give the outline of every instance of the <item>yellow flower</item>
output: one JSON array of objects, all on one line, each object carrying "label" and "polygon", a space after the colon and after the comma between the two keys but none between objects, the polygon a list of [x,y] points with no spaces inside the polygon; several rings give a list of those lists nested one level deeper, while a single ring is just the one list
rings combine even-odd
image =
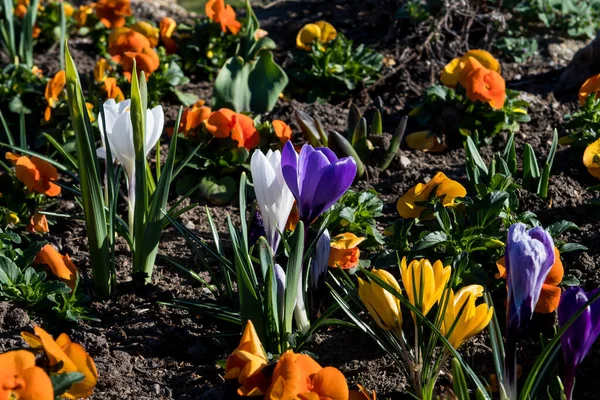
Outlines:
[{"label": "yellow flower", "polygon": [[[421,150],[425,152],[439,152],[444,151],[447,147],[447,145],[441,141],[439,137],[426,130],[411,133],[406,136],[405,140],[407,145],[412,149]],[[419,108],[414,110],[420,110]]]},{"label": "yellow flower", "polygon": [[600,138],[589,145],[585,150],[583,157],[583,164],[587,167],[588,171],[591,175],[595,177],[600,178]]},{"label": "yellow flower", "polygon": [[63,4],[65,15],[66,17],[70,17],[72,16],[74,12],[74,6],[66,2],[63,2]]},{"label": "yellow flower", "polygon": [[426,184],[419,183],[402,196],[397,203],[397,209],[400,215],[404,218],[419,218],[426,208],[416,203],[423,202],[427,202],[435,189],[435,197],[442,200],[442,204],[447,207],[453,205],[455,198],[464,197],[466,194],[466,189],[459,183],[446,177],[442,172],[439,172]]},{"label": "yellow flower", "polygon": [[499,62],[488,52],[484,50],[479,50],[471,50],[466,53],[460,58],[456,58],[446,65],[442,71],[440,78],[443,85],[450,87],[454,87],[457,85],[460,73],[464,67],[469,58],[470,57],[474,58],[482,64],[486,68],[494,71],[500,73],[501,67]]},{"label": "yellow flower", "polygon": [[357,237],[355,234],[347,232],[347,233],[340,234],[332,238],[329,258],[328,263],[329,266],[335,268],[350,269],[355,267],[359,264],[360,252],[357,246],[367,238],[361,237]]},{"label": "yellow flower", "polygon": [[73,16],[76,22],[76,26],[79,28],[85,25],[86,25],[88,16],[92,14],[93,10],[93,5],[80,5],[78,10],[74,12]]},{"label": "yellow flower", "polygon": [[104,82],[107,76],[107,72],[111,70],[111,68],[109,62],[104,58],[100,58],[95,65],[93,70],[94,78],[96,82]]},{"label": "yellow flower", "polygon": [[6,222],[10,224],[15,224],[13,225],[19,224],[20,220],[20,219],[16,213],[12,212],[11,212],[6,215]]},{"label": "yellow flower", "polygon": [[329,43],[337,37],[337,31],[331,24],[325,21],[317,21],[319,22],[307,24],[299,30],[296,40],[297,49],[310,50],[312,45],[315,41],[322,44]]},{"label": "yellow flower", "polygon": [[[383,329],[388,331],[393,330],[397,332],[401,331],[402,321],[402,315],[400,305],[400,300],[375,282],[366,282],[357,277],[359,286],[358,292],[359,296],[376,323]],[[373,269],[372,273],[392,287],[400,294],[401,289],[395,278],[388,272],[384,270]]]},{"label": "yellow flower", "polygon": [[140,21],[130,26],[130,30],[131,29],[145,36],[149,41],[152,48],[156,47],[158,43],[159,39],[159,29],[155,27],[149,23],[144,21]]},{"label": "yellow flower", "polygon": [[[426,259],[414,260],[407,266],[406,257],[403,257],[400,267],[402,281],[410,303],[420,310],[422,314],[426,316],[433,306],[439,301],[451,275],[451,266],[444,266],[441,261],[437,260],[433,265]],[[412,318],[417,318],[414,314]]]},{"label": "yellow flower", "polygon": [[479,285],[470,285],[460,289],[455,295],[452,289],[450,289],[447,305],[444,314],[441,330],[453,347],[457,349],[461,346],[463,342],[482,331],[488,325],[493,315],[493,307],[490,307],[486,304],[475,305],[476,298],[483,296],[483,287]]}]

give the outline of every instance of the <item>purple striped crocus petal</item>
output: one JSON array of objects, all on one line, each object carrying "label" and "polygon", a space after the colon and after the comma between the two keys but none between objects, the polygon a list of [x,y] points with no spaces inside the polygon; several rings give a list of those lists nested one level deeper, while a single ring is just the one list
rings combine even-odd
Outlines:
[{"label": "purple striped crocus petal", "polygon": [[300,203],[299,210],[300,218],[307,223],[310,223],[323,211],[319,212],[319,204],[315,197],[318,196],[318,190],[320,183],[324,181],[324,175],[332,166],[326,156],[322,153],[318,151],[314,151],[306,157],[306,161],[307,169],[303,170],[302,179],[300,186]]},{"label": "purple striped crocus petal", "polygon": [[507,320],[512,329],[519,329],[525,327],[531,318],[535,307],[538,301],[543,284],[554,263],[553,241],[550,235],[540,226],[527,231],[526,224],[518,223],[511,226],[508,233],[506,257],[508,296],[508,311]]},{"label": "purple striped crocus petal", "polygon": [[298,174],[299,174],[298,167],[298,155],[295,150],[294,146],[292,145],[291,141],[287,141],[282,150],[281,163],[282,173],[286,183],[288,187],[294,196],[297,202],[300,197],[300,192]]}]

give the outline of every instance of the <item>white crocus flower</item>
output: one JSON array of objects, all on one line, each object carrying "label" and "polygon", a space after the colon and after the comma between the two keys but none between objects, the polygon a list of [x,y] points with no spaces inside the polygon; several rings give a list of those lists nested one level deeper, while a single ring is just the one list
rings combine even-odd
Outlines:
[{"label": "white crocus flower", "polygon": [[285,228],[286,223],[293,205],[294,198],[283,177],[281,166],[281,154],[279,150],[275,151],[269,150],[265,155],[260,150],[256,150],[252,156],[250,165],[257,201],[263,221],[267,239],[274,253],[275,253],[280,241],[280,234]]},{"label": "white crocus flower", "polygon": [[[109,143],[112,155],[124,168],[128,177],[129,217],[130,225],[132,225],[134,212],[135,200],[135,153],[133,139],[133,129],[130,112],[131,100],[129,99],[116,103],[113,99],[109,99],[103,104],[106,125],[105,128],[101,118],[99,120],[99,130],[106,129],[105,133]],[[163,130],[164,124],[164,113],[161,105],[147,110],[146,109],[145,126],[146,124],[144,150],[146,158],[151,149],[155,146],[159,139]],[[100,158],[106,158],[106,149],[103,147],[96,150]]]}]

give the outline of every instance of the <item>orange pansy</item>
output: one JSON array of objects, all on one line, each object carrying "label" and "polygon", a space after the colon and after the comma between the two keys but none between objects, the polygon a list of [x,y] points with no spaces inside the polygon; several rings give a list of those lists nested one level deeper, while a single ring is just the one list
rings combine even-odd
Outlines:
[{"label": "orange pansy", "polygon": [[358,384],[357,385],[359,389],[360,390],[354,390],[350,391],[349,400],[376,400],[376,393],[374,389],[370,394],[362,385]]},{"label": "orange pansy", "polygon": [[45,90],[45,97],[48,105],[45,111],[44,116],[45,121],[50,121],[51,111],[55,106],[59,96],[62,92],[66,83],[66,75],[64,70],[61,70],[56,73],[56,75],[48,81]]},{"label": "orange pansy", "polygon": [[494,109],[502,109],[506,98],[506,85],[504,80],[498,72],[485,68],[477,59],[470,57],[466,62],[464,67],[460,73],[459,82],[466,90],[467,97],[472,101],[479,101],[487,103]]},{"label": "orange pansy", "polygon": [[151,47],[151,44],[147,37],[140,33],[129,28],[122,27],[120,28],[113,29],[108,38],[108,52],[113,58],[115,62],[121,62],[120,57],[126,52],[141,52],[142,49]]},{"label": "orange pansy", "polygon": [[5,400],[11,399],[28,400],[54,400],[54,392],[51,380],[43,369],[36,366],[35,356],[32,352],[25,350],[14,350],[0,354],[0,399]]},{"label": "orange pansy", "polygon": [[31,232],[48,233],[49,231],[49,227],[47,219],[45,215],[43,214],[36,213],[31,217],[29,227],[28,225],[28,230]]},{"label": "orange pansy", "polygon": [[121,27],[125,25],[125,17],[133,15],[130,5],[130,0],[98,0],[95,6],[96,14],[97,16],[105,27],[110,28]]},{"label": "orange pansy", "polygon": [[426,208],[416,203],[428,201],[435,188],[435,197],[439,198],[443,198],[442,203],[446,207],[454,204],[454,199],[466,196],[466,189],[458,182],[448,178],[445,174],[439,172],[426,184],[418,183],[400,198],[397,203],[397,209],[400,215],[404,218],[419,218]]},{"label": "orange pansy", "polygon": [[136,69],[138,74],[143,70],[147,78],[150,75],[157,70],[160,64],[159,57],[155,50],[147,47],[140,52],[125,52],[121,60],[121,64],[123,68],[125,77],[130,81],[133,72],[134,60],[136,61]]},{"label": "orange pansy", "polygon": [[287,141],[291,140],[292,135],[292,131],[289,125],[284,122],[280,120],[273,120],[272,123],[273,129],[276,135],[279,139],[281,143],[281,144],[285,144]]},{"label": "orange pansy", "polygon": [[88,16],[92,13],[95,6],[93,3],[89,5],[80,5],[78,9],[74,12],[73,16],[76,22],[76,26],[79,28],[85,25],[86,25]]},{"label": "orange pansy", "polygon": [[[564,267],[561,260],[559,251],[557,247],[554,247],[555,261],[542,287],[538,301],[535,308],[535,312],[542,313],[552,313],[557,309],[560,302],[561,294],[561,290],[558,285],[562,282],[564,275]],[[494,275],[496,279],[506,279],[506,271],[505,256],[495,262],[499,272]]]},{"label": "orange pansy", "polygon": [[107,94],[107,99],[115,99],[116,102],[119,102],[125,99],[124,95],[121,89],[117,86],[117,82],[116,78],[109,77],[104,80],[104,87]]},{"label": "orange pansy", "polygon": [[76,283],[78,271],[77,267],[75,266],[68,255],[61,255],[51,244],[46,244],[37,254],[34,261],[37,264],[46,264],[50,269],[54,275],[64,282],[73,290]]},{"label": "orange pansy", "polygon": [[238,147],[243,147],[250,149],[257,147],[260,142],[260,136],[258,131],[254,126],[253,119],[245,115],[236,113],[229,109],[223,108],[219,110],[212,112],[205,122],[205,126],[208,132],[218,138],[225,138],[230,137],[238,143]]},{"label": "orange pansy", "polygon": [[177,50],[177,44],[173,38],[173,35],[177,25],[175,20],[168,17],[164,17],[160,22],[159,28],[160,36],[161,41],[166,50],[167,54],[174,54]]},{"label": "orange pansy", "polygon": [[[583,84],[579,90],[578,96],[580,105],[584,105],[586,101],[588,96],[593,93],[597,93],[600,89],[600,73],[587,79]],[[595,96],[598,98],[598,95]]]},{"label": "orange pansy", "polygon": [[184,136],[195,136],[195,131],[203,125],[204,121],[208,118],[211,113],[210,107],[204,105],[206,101],[202,100],[198,100],[194,105],[187,107],[183,112],[179,128],[179,132],[183,132]]},{"label": "orange pansy", "polygon": [[51,197],[58,196],[61,192],[61,187],[52,182],[58,179],[58,173],[55,167],[46,161],[34,156],[23,156],[19,157],[12,154],[9,157],[8,153],[6,158],[15,163],[15,174],[18,180],[25,184],[30,193],[34,191]]},{"label": "orange pansy", "polygon": [[100,58],[96,63],[94,67],[93,73],[95,81],[98,82],[104,82],[104,81],[107,77],[107,72],[111,70],[111,68],[109,62],[104,58]]},{"label": "orange pansy", "polygon": [[156,47],[158,43],[159,37],[159,29],[155,27],[151,24],[145,21],[139,21],[129,27],[131,29],[145,36],[148,40],[152,48]]},{"label": "orange pansy", "polygon": [[458,82],[461,72],[469,58],[475,58],[483,67],[501,73],[501,68],[500,64],[488,51],[476,49],[469,51],[459,58],[456,58],[446,65],[442,71],[440,79],[443,84],[449,87],[455,87]]},{"label": "orange pansy", "polygon": [[357,237],[355,234],[347,232],[342,234],[337,235],[331,239],[329,259],[328,262],[328,266],[335,268],[350,269],[355,267],[359,264],[360,252],[358,245],[367,238],[361,237]]},{"label": "orange pansy", "polygon": [[210,0],[206,3],[205,10],[207,17],[216,23],[220,23],[223,32],[229,31],[235,35],[239,32],[242,26],[240,22],[236,20],[236,14],[231,6],[225,4],[224,0]]},{"label": "orange pansy", "polygon": [[84,375],[84,380],[73,385],[68,391],[63,394],[63,398],[76,399],[86,398],[90,396],[94,387],[97,383],[98,375],[96,367],[92,359],[87,353],[81,345],[71,342],[70,338],[66,334],[62,334],[55,340],[46,331],[35,325],[34,330],[35,335],[25,332],[20,333],[24,340],[33,348],[42,348],[48,359],[50,368],[62,362],[62,368],[56,372],[59,373],[78,372]]}]

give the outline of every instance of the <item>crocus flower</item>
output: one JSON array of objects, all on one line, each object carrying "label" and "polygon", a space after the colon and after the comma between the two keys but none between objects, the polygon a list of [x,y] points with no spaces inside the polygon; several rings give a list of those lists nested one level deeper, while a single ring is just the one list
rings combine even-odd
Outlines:
[{"label": "crocus flower", "polygon": [[253,324],[251,320],[248,320],[238,347],[232,353],[227,359],[224,379],[237,379],[238,383],[242,385],[237,392],[242,396],[255,396],[264,394],[268,388],[268,378],[262,373],[262,369],[268,365],[267,357]]},{"label": "crocus flower", "polygon": [[125,17],[133,15],[130,5],[130,0],[97,0],[95,7],[96,14],[104,26],[108,28],[122,27],[125,23]]},{"label": "crocus flower", "polygon": [[[135,152],[133,140],[133,129],[130,112],[131,102],[129,99],[116,103],[113,99],[109,99],[103,105],[105,116],[106,127],[100,118],[99,122],[99,127],[101,131],[105,133],[109,143],[112,156],[115,157],[124,168],[128,177],[129,195],[129,214],[130,222],[133,222],[133,216],[135,204]],[[146,110],[145,123],[144,153],[146,157],[159,140],[164,126],[164,113],[161,106],[157,106],[150,110]],[[97,150],[99,157],[104,158],[107,156],[104,147]]]},{"label": "crocus flower", "polygon": [[[587,79],[583,84],[580,89],[578,94],[579,100],[580,105],[584,105],[589,95],[593,93],[596,93],[600,90],[600,73]],[[596,99],[598,99],[598,95],[596,94]]]},{"label": "crocus flower", "polygon": [[486,68],[500,73],[501,67],[499,62],[488,52],[484,50],[474,49],[476,50],[470,50],[461,57],[453,59],[452,61],[445,66],[441,74],[440,81],[446,86],[451,87],[455,87],[458,82],[460,74],[466,63],[470,57],[474,58]]},{"label": "crocus flower", "polygon": [[214,136],[218,138],[225,138],[230,137],[238,143],[238,147],[243,147],[250,149],[257,147],[260,142],[260,136],[258,131],[254,125],[254,121],[249,117],[243,114],[236,113],[229,109],[223,108],[219,110],[212,112],[206,120],[205,125],[207,131]]},{"label": "crocus flower", "polygon": [[600,178],[600,138],[587,146],[584,152],[583,159],[583,163],[586,167],[589,173],[596,178]]},{"label": "crocus flower", "polygon": [[289,140],[282,149],[282,169],[285,180],[296,200],[298,206],[300,219],[304,222],[306,227],[330,207],[348,190],[356,175],[356,163],[352,157],[346,157],[338,160],[337,156],[328,148],[319,148],[315,149],[310,145],[303,145],[299,156]]},{"label": "crocus flower", "polygon": [[476,306],[476,299],[483,296],[483,287],[479,285],[470,285],[462,288],[455,294],[453,290],[449,288],[449,293],[447,305],[443,317],[443,321],[441,327],[441,331],[446,337],[452,346],[457,350],[463,342],[482,331],[489,323],[493,315],[493,308],[484,303]]},{"label": "crocus flower", "polygon": [[288,124],[280,120],[273,120],[272,125],[274,132],[278,138],[281,144],[285,144],[287,141],[291,140],[292,135],[292,131]]},{"label": "crocus flower", "polygon": [[325,21],[317,21],[319,22],[307,24],[301,28],[297,35],[296,42],[297,49],[310,50],[314,42],[322,44],[326,44],[334,40],[337,36],[337,31],[331,24]]},{"label": "crocus flower", "polygon": [[330,248],[331,246],[328,262],[328,266],[334,268],[349,269],[354,268],[359,265],[360,252],[358,245],[363,242],[366,238],[362,237],[357,237],[355,234],[348,232],[337,235],[331,239]]},{"label": "crocus flower", "polygon": [[279,150],[274,151],[270,150],[265,155],[259,150],[255,150],[252,156],[250,166],[258,205],[262,216],[267,238],[273,252],[276,253],[280,240],[280,232],[283,232],[294,201],[294,198],[285,181],[282,173],[281,164],[281,154]]},{"label": "crocus flower", "polygon": [[320,288],[322,288],[325,282],[325,278],[329,261],[329,257],[331,249],[330,242],[331,241],[329,232],[326,228],[317,241],[316,248],[311,264],[310,274],[311,284],[311,289],[316,292]]},{"label": "crocus flower", "polygon": [[[441,260],[437,260],[433,265],[427,259],[413,260],[408,266],[406,257],[403,257],[400,266],[400,270],[403,284],[409,300],[411,304],[421,311],[422,314],[426,316],[433,306],[438,303],[450,278],[452,271],[450,266],[444,266]],[[413,313],[413,319],[417,318]]]},{"label": "crocus flower", "polygon": [[105,58],[100,58],[96,63],[93,70],[94,78],[96,82],[104,82],[104,81],[107,77],[107,72],[111,70],[111,68],[108,62]]},{"label": "crocus flower", "polygon": [[[537,313],[552,313],[558,308],[561,297],[561,290],[558,285],[561,283],[564,276],[564,269],[558,248],[554,247],[554,253],[555,261],[542,286],[539,298],[534,310]],[[503,257],[495,263],[499,271],[495,276],[496,279],[501,279],[506,278],[505,256]]]},{"label": "crocus flower", "polygon": [[49,377],[43,369],[36,366],[36,357],[32,352],[25,350],[14,350],[0,354],[0,399],[37,400],[54,400],[54,391],[52,383]]},{"label": "crocus flower", "polygon": [[[565,363],[565,393],[568,400],[572,398],[576,372],[578,367],[585,357],[600,334],[600,301],[595,301],[585,309],[575,321],[564,333],[561,337],[562,350]],[[587,293],[582,289],[578,287],[572,287],[563,294],[558,311],[559,325],[564,326],[578,310],[582,308],[600,289],[596,289]]]},{"label": "crocus flower", "polygon": [[106,92],[107,99],[112,99],[118,102],[125,100],[125,97],[121,89],[118,87],[116,78],[109,77],[104,79],[104,88]]},{"label": "crocus flower", "polygon": [[45,215],[37,213],[31,217],[29,226],[27,228],[30,232],[47,233],[49,232],[49,227],[47,219]]},{"label": "crocus flower", "polygon": [[400,215],[404,218],[419,218],[421,214],[426,208],[426,206],[419,204],[421,202],[426,203],[432,196],[440,199],[445,207],[452,206],[455,199],[466,196],[466,189],[458,182],[448,178],[445,174],[439,172],[426,184],[418,183],[399,199],[397,203],[397,209]]},{"label": "crocus flower", "polygon": [[61,255],[51,244],[46,244],[38,253],[35,258],[34,263],[39,264],[46,264],[50,269],[54,275],[64,282],[73,290],[75,286],[77,278],[78,270],[71,260],[69,255]]},{"label": "crocus flower", "polygon": [[[401,332],[402,322],[402,312],[400,306],[400,300],[394,295],[386,290],[374,281],[370,282],[366,282],[357,277],[359,286],[358,293],[360,298],[374,320],[382,329],[397,332]],[[400,286],[395,278],[388,272],[384,270],[373,269],[371,272],[393,288],[399,293],[401,292]]]},{"label": "crocus flower", "polygon": [[282,354],[273,372],[272,383],[264,399],[276,400],[299,399],[318,399],[341,400],[348,400],[349,396],[348,386],[344,376],[338,369],[331,367],[322,367],[308,355],[304,354],[297,354],[290,350]]},{"label": "crocus flower", "polygon": [[186,136],[195,136],[197,130],[202,127],[204,123],[211,113],[210,107],[204,105],[206,101],[200,100],[191,106],[185,108],[180,121],[179,132],[181,132]]},{"label": "crocus flower", "polygon": [[52,197],[58,196],[61,192],[61,187],[54,183],[58,178],[58,173],[55,167],[46,161],[34,156],[18,156],[12,153],[7,153],[5,157],[15,165],[15,174],[18,180],[25,184],[25,185],[30,192],[35,192]]},{"label": "crocus flower", "polygon": [[56,73],[56,75],[48,81],[45,90],[45,97],[47,102],[47,106],[44,115],[44,120],[49,122],[51,115],[52,109],[55,107],[64,88],[66,83],[66,75],[64,70],[61,70]]},{"label": "crocus flower", "polygon": [[130,26],[130,29],[139,33],[145,36],[148,40],[150,44],[150,47],[154,48],[158,45],[159,37],[159,29],[149,23],[145,21],[139,21]]},{"label": "crocus flower", "polygon": [[231,5],[226,5],[224,0],[209,0],[205,6],[205,10],[207,17],[216,23],[220,24],[223,32],[229,31],[235,36],[240,30],[242,26],[240,22],[236,20],[236,14]]},{"label": "crocus flower", "polygon": [[508,294],[507,322],[511,328],[516,329],[524,328],[531,318],[539,298],[542,287],[555,261],[554,245],[551,236],[543,228],[538,227],[528,230],[524,223],[516,223],[509,228],[506,247],[506,263]]},{"label": "crocus flower", "polygon": [[459,76],[459,82],[466,90],[467,97],[472,101],[480,101],[488,104],[494,109],[502,109],[506,98],[506,87],[505,82],[501,75],[497,72],[486,68],[478,61],[474,58],[470,57],[467,61]]},{"label": "crocus flower", "polygon": [[175,20],[168,17],[164,17],[160,22],[159,28],[160,38],[161,41],[166,50],[167,54],[174,54],[177,50],[177,44],[173,37],[177,24]]},{"label": "crocus flower", "polygon": [[59,336],[55,341],[50,334],[38,326],[34,326],[34,334],[26,332],[21,333],[24,340],[33,348],[42,348],[48,359],[50,367],[55,367],[62,363],[62,366],[55,372],[59,374],[73,372],[78,372],[84,375],[84,379],[80,382],[76,383],[63,394],[64,397],[71,399],[77,399],[86,398],[90,396],[97,382],[98,376],[97,370],[93,360],[81,345],[71,342],[70,338],[64,333]]}]

